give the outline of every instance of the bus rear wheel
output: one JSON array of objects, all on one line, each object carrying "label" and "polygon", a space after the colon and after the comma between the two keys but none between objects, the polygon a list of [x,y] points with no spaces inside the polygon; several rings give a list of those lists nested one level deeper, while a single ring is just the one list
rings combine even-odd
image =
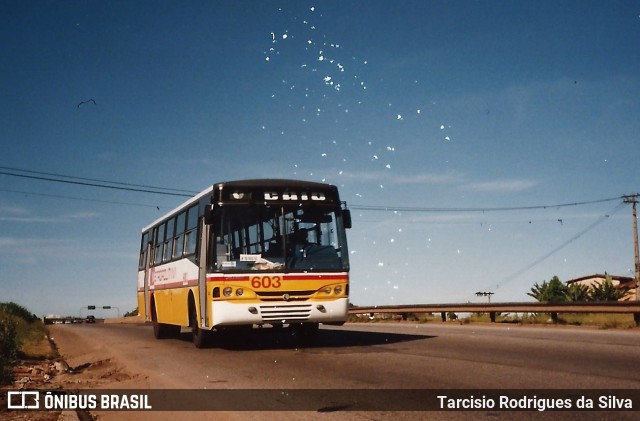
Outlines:
[{"label": "bus rear wheel", "polygon": [[155,303],[153,303],[152,308],[152,318],[154,337],[157,339],[162,339],[171,338],[179,336],[180,332],[180,326],[162,323],[159,324],[155,307]]}]

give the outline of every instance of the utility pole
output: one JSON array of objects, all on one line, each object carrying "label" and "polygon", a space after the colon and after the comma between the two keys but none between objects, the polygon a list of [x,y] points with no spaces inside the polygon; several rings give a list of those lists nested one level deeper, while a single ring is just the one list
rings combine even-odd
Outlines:
[{"label": "utility pole", "polygon": [[637,223],[636,205],[637,205],[639,194],[635,193],[637,194],[623,196],[624,202],[632,204],[632,222],[633,226],[634,248],[635,275],[634,277],[635,281],[636,301],[640,301],[640,264]]},{"label": "utility pole", "polygon": [[488,303],[491,303],[491,295],[495,294],[493,292],[489,292],[479,291],[475,293],[478,296],[484,296],[488,297]]}]

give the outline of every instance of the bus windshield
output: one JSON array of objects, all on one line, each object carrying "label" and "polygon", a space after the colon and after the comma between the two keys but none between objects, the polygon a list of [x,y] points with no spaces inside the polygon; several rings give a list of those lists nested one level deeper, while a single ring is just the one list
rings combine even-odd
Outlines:
[{"label": "bus windshield", "polygon": [[214,234],[215,238],[215,271],[227,271],[341,271],[348,270],[348,255],[341,209],[334,206],[301,206],[297,203],[293,205],[276,206],[262,205],[217,207],[215,214]]}]

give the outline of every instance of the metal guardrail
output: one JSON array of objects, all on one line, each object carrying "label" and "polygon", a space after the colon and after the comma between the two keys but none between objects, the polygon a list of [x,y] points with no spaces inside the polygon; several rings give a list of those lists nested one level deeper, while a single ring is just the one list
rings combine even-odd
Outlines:
[{"label": "metal guardrail", "polygon": [[356,306],[349,308],[349,314],[393,314],[406,315],[412,313],[441,313],[442,320],[446,321],[446,313],[490,313],[491,322],[495,322],[496,313],[520,312],[525,313],[550,313],[553,320],[557,320],[557,313],[620,313],[633,314],[636,325],[640,326],[640,301],[616,301],[614,302],[564,302],[558,303],[542,302],[520,303],[478,303],[444,304],[395,305],[373,306]]}]

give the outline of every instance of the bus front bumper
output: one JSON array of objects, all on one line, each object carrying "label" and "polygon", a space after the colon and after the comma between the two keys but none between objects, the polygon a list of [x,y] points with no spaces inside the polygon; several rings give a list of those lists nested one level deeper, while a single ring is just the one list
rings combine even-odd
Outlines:
[{"label": "bus front bumper", "polygon": [[282,301],[274,302],[240,303],[229,301],[214,301],[211,306],[213,327],[220,326],[278,324],[305,323],[341,323],[346,321],[348,314],[348,298],[340,298],[335,300],[327,301],[314,300],[298,302],[290,302]]}]

